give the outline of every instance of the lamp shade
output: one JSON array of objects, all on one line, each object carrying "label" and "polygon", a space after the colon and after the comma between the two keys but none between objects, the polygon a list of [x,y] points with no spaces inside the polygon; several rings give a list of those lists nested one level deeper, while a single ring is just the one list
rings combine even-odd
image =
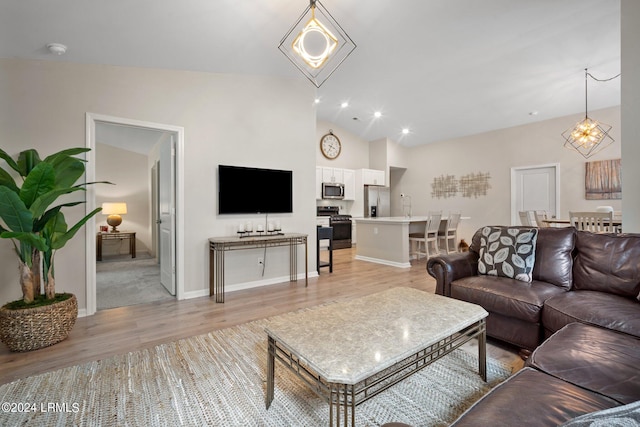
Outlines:
[{"label": "lamp shade", "polygon": [[112,203],[102,203],[102,214],[107,215],[118,215],[127,214],[127,207],[126,203],[122,202],[114,202],[116,203],[110,202]]}]

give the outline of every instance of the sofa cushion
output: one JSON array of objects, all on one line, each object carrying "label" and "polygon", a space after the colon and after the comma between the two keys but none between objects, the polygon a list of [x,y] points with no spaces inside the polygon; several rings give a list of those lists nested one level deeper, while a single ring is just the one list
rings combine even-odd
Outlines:
[{"label": "sofa cushion", "polygon": [[572,227],[560,228],[539,228],[536,246],[536,260],[533,272],[533,279],[554,284],[567,290],[571,288],[573,281],[573,252],[575,245],[575,229]]},{"label": "sofa cushion", "polygon": [[598,234],[587,232],[578,232],[576,238],[576,255],[574,265],[574,289],[581,290],[592,290],[606,292],[628,297],[637,298],[640,293],[640,235],[621,234],[617,235],[609,234]]},{"label": "sofa cushion", "polygon": [[624,404],[640,400],[640,338],[602,328],[572,322],[554,334],[535,350],[527,360],[526,365],[578,386],[604,395]]},{"label": "sofa cushion", "polygon": [[573,385],[531,368],[524,368],[504,382],[493,389],[466,411],[451,425],[456,427],[469,426],[555,426],[583,414],[619,406],[616,401]]},{"label": "sofa cushion", "polygon": [[478,273],[483,274],[505,277],[531,283],[532,277],[532,272],[535,261],[535,255],[536,241],[538,232],[536,228],[525,229],[518,227],[487,227],[482,228],[482,236],[480,242],[480,246],[478,266]]},{"label": "sofa cushion", "polygon": [[546,330],[552,333],[557,331],[569,323],[578,322],[602,327],[640,337],[640,303],[636,300],[602,292],[590,291],[572,291],[553,296],[546,301],[542,313],[542,322]]},{"label": "sofa cushion", "polygon": [[629,404],[617,407],[582,415],[564,423],[559,427],[584,427],[607,426],[635,426],[640,425],[640,400]]},{"label": "sofa cushion", "polygon": [[[576,232],[573,227],[559,228],[548,227],[538,229],[538,235],[536,243],[536,257],[531,279],[547,282],[566,289],[570,289],[573,282],[573,257],[572,253],[575,246],[575,236]],[[482,234],[482,228],[475,232],[469,251],[479,254],[480,245],[480,241]]]},{"label": "sofa cushion", "polygon": [[524,282],[502,277],[480,275],[462,278],[451,283],[451,297],[480,305],[488,311],[497,313],[527,321],[536,323],[541,321],[541,310],[546,299],[558,294],[565,293],[565,290],[549,283],[534,280],[530,283]]}]

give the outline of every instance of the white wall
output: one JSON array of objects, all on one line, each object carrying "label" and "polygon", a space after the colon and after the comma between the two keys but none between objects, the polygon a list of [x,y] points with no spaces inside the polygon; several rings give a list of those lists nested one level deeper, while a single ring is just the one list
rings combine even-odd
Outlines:
[{"label": "white wall", "polygon": [[621,83],[622,111],[622,134],[625,141],[622,148],[623,162],[622,170],[623,190],[623,226],[625,232],[640,233],[640,193],[639,189],[640,177],[640,122],[640,71],[640,50],[637,45],[640,38],[640,3],[636,0],[622,0],[621,7],[621,45],[622,79]]},{"label": "white wall", "polygon": [[[258,76],[246,76],[39,61],[0,59],[0,139],[6,152],[13,154],[30,147],[37,148],[44,155],[71,146],[85,146],[85,113],[91,113],[185,127],[184,155],[185,245],[184,268],[186,297],[208,294],[208,237],[234,234],[238,223],[250,219],[257,221],[265,218],[249,215],[217,216],[216,183],[216,166],[225,164],[292,169],[294,180],[294,213],[278,215],[285,232],[303,232],[315,237],[315,207],[314,190],[317,143],[314,104],[315,88],[303,79],[286,79]],[[256,261],[258,254],[246,251],[229,254],[227,265],[227,283],[232,290],[234,284],[261,281],[288,276],[288,248],[271,248],[269,252],[264,278]],[[85,234],[81,232],[56,256],[57,290],[77,293],[80,307],[85,308]],[[9,241],[0,242],[0,281],[5,284],[0,290],[0,302],[20,298],[17,263]],[[314,271],[315,244],[309,244],[310,271]],[[79,219],[85,211],[80,206],[68,214]],[[304,272],[304,258],[300,255],[298,272]]]},{"label": "white wall", "polygon": [[[584,183],[586,159],[576,152],[563,147],[562,132],[584,117],[579,114],[571,116],[485,133],[427,145],[406,149],[407,169],[397,184],[397,189],[412,196],[413,215],[425,215],[429,210],[458,211],[472,219],[461,222],[458,236],[469,242],[474,232],[483,225],[494,224],[510,224],[511,195],[510,180],[511,167],[530,166],[559,162],[561,175],[561,197],[559,211],[561,217],[568,217],[568,210],[592,210],[606,201],[599,200],[586,200]],[[465,198],[459,195],[449,198],[433,198],[431,185],[435,177],[450,175],[460,176],[477,172],[491,173],[490,188],[487,195],[476,198]],[[588,160],[588,161],[621,158],[621,141],[620,108],[590,111],[590,116],[613,126],[611,133],[616,142]],[[613,206],[615,210],[621,210],[621,200],[607,200],[606,204]],[[626,181],[623,185],[623,193],[628,185]]]},{"label": "white wall", "polygon": [[[123,221],[118,228],[119,230],[136,232],[136,252],[148,252],[151,247],[150,210],[150,173],[147,156],[109,145],[96,143],[96,181],[108,181],[115,185],[97,185],[95,188],[96,206],[101,206],[103,202],[127,202],[127,215],[122,215]],[[103,256],[125,253],[129,253],[129,240],[104,240],[103,245]],[[106,225],[106,216],[101,213],[96,217],[96,232],[100,225]]]}]

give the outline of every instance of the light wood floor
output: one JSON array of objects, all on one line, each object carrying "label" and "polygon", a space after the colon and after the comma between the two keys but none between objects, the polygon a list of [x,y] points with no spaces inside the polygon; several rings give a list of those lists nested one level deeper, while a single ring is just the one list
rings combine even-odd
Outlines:
[{"label": "light wood floor", "polygon": [[[50,347],[26,353],[13,353],[0,343],[0,384],[41,373],[86,362],[103,359],[116,354],[121,354],[271,316],[332,301],[351,299],[398,286],[411,287],[434,293],[435,281],[426,273],[426,260],[414,261],[411,268],[403,269],[354,260],[355,249],[334,250],[334,271],[330,274],[327,268],[323,268],[319,277],[310,279],[306,289],[303,280],[264,287],[227,293],[223,305],[208,297],[124,307],[99,311],[94,315],[78,319],[67,340]],[[490,355],[510,365],[514,371],[521,367],[522,362],[517,356],[517,350],[499,345],[490,341],[488,351]]]}]

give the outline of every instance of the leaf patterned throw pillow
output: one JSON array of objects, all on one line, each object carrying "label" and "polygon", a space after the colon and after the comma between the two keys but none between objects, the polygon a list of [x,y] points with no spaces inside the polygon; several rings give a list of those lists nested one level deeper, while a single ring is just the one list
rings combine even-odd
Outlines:
[{"label": "leaf patterned throw pillow", "polygon": [[487,226],[482,229],[481,236],[478,266],[478,272],[481,274],[506,277],[526,282],[532,282],[532,273],[535,261],[535,253],[538,231],[535,227],[531,229],[523,228],[493,227]]}]

